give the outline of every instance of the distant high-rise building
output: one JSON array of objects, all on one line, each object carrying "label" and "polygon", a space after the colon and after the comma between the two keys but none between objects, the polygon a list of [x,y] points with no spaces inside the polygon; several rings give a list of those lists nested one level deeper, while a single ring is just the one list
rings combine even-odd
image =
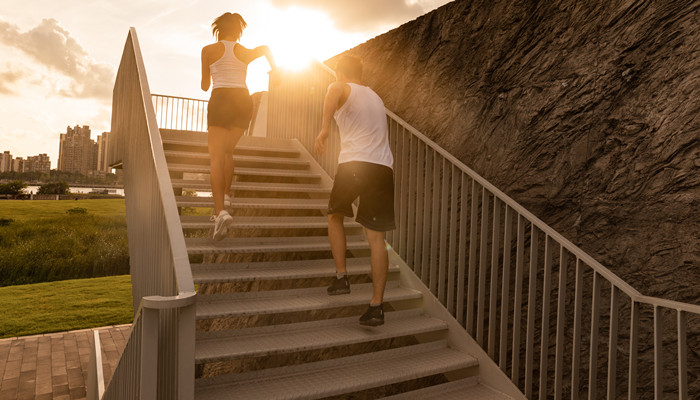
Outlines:
[{"label": "distant high-rise building", "polygon": [[22,157],[18,157],[13,160],[12,171],[17,172],[25,172],[25,161]]},{"label": "distant high-rise building", "polygon": [[108,165],[109,143],[109,132],[104,132],[97,137],[98,154],[97,159],[97,170],[99,174],[108,174],[111,170]]},{"label": "distant high-rise building", "polygon": [[34,172],[34,171],[48,174],[50,173],[51,165],[49,156],[45,152],[36,156],[27,157],[27,158],[24,162],[24,172]]},{"label": "distant high-rise building", "polygon": [[65,134],[60,134],[58,168],[59,171],[80,173],[86,175],[94,173],[97,169],[97,164],[98,148],[96,143],[90,139],[91,132],[89,126],[82,126],[76,125],[74,128],[68,127]]},{"label": "distant high-rise building", "polygon": [[13,162],[12,154],[8,151],[4,151],[0,156],[0,172],[12,172]]}]

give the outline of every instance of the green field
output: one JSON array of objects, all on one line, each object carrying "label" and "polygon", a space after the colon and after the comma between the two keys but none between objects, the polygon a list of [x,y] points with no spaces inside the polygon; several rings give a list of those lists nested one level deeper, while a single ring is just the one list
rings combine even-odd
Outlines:
[{"label": "green field", "polygon": [[2,309],[0,316],[0,338],[64,331],[128,323],[132,322],[133,314],[130,277],[127,275],[89,279],[71,280],[56,282],[13,286],[0,288],[0,302]]},{"label": "green field", "polygon": [[[108,199],[104,200],[25,201],[19,200],[10,200],[0,201],[0,286],[4,286],[93,277],[120,275],[129,274],[128,249],[124,199]],[[67,210],[81,208],[85,209],[85,214],[68,214]]]}]

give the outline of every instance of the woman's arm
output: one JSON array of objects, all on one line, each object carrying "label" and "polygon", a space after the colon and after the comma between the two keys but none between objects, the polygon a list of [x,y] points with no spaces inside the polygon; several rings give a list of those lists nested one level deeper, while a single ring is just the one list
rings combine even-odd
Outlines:
[{"label": "woman's arm", "polygon": [[276,70],[276,64],[273,57],[272,53],[268,46],[263,45],[252,49],[248,49],[239,44],[235,46],[234,51],[236,57],[247,64],[251,62],[260,57],[265,56],[272,70]]},{"label": "woman's arm", "polygon": [[209,88],[211,83],[211,76],[208,58],[208,48],[204,47],[202,50],[201,57],[202,71],[201,86],[202,90],[206,92]]}]

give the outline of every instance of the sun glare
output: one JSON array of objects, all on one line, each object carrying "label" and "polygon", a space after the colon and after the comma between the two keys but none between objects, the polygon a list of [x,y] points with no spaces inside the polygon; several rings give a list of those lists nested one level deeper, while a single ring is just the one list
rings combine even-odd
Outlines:
[{"label": "sun glare", "polygon": [[[310,64],[313,59],[322,60],[343,50],[339,46],[339,39],[344,35],[336,29],[328,15],[322,12],[295,7],[290,7],[281,10],[276,9],[265,18],[265,26],[253,32],[245,31],[244,36],[249,33],[261,42],[268,45],[271,49],[279,67],[288,70],[301,70]],[[265,60],[258,60],[250,65],[248,73],[248,84],[251,92],[267,89],[268,78],[267,74],[268,68]],[[245,36],[242,42],[246,43]]]}]

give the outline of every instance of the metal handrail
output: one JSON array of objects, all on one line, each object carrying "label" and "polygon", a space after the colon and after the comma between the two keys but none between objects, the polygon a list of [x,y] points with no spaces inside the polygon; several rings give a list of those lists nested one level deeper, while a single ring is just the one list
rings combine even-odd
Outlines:
[{"label": "metal handrail", "polygon": [[[603,370],[598,359],[599,342],[608,343],[607,398],[614,398],[622,388],[618,388],[619,322],[623,313],[629,313],[630,327],[628,362],[627,395],[634,400],[639,384],[639,364],[640,317],[642,304],[652,306],[654,339],[653,390],[656,399],[663,397],[663,316],[667,309],[677,314],[677,391],[680,399],[688,399],[687,334],[687,315],[700,315],[700,306],[643,295],[623,280],[387,108],[390,142],[395,158],[397,228],[386,240],[423,281],[430,290],[523,391],[528,398],[562,398],[566,379],[573,400],[586,391],[592,400],[597,396],[597,374]],[[296,138],[312,153],[314,138],[320,130],[322,107],[326,86],[335,80],[333,71],[318,62],[306,72],[285,76],[280,86],[269,88],[268,137]],[[331,176],[335,173],[340,142],[334,125],[327,146],[328,152],[316,159]],[[588,350],[588,381],[581,381],[582,356]],[[604,329],[600,322],[606,316],[610,325]],[[555,329],[550,331],[550,319],[556,316]],[[584,293],[592,300],[584,307]],[[555,354],[550,354],[550,342],[555,344]],[[609,293],[602,291],[603,285],[609,286]],[[609,308],[602,307],[603,302],[609,302]],[[607,330],[607,338],[600,336]],[[568,304],[573,297],[573,307]],[[526,325],[522,320],[527,315]]]},{"label": "metal handrail", "polygon": [[113,97],[112,135],[114,150],[110,155],[109,165],[122,165],[124,174],[133,298],[135,315],[129,340],[102,399],[138,398],[147,399],[177,399],[190,400],[194,398],[195,289],[177,208],[139,44],[135,29],[130,27],[116,80]]}]

